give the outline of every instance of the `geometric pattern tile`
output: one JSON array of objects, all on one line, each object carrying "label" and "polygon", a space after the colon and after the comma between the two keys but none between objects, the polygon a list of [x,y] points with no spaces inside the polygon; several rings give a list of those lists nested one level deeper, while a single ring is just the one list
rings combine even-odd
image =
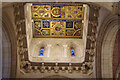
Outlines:
[{"label": "geometric pattern tile", "polygon": [[82,38],[83,26],[82,20],[83,20],[84,9],[82,5],[77,6],[69,5],[71,6],[66,5],[68,6],[63,5],[63,6],[56,5],[52,5],[36,4],[32,4],[32,11],[33,27],[33,37],[36,38],[36,37],[39,38],[46,38],[44,37],[49,38]]}]

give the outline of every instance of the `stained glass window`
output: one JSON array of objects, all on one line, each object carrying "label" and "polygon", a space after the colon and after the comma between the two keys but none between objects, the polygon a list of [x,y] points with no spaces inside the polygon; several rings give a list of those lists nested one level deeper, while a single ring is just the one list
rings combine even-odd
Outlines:
[{"label": "stained glass window", "polygon": [[71,56],[75,56],[75,53],[73,47],[71,50]]},{"label": "stained glass window", "polygon": [[36,38],[42,38],[46,37],[51,38],[51,37],[56,38],[82,38],[83,32],[83,23],[82,23],[84,11],[84,7],[81,5],[66,5],[54,4],[56,5],[48,4],[33,4],[31,8],[32,8],[32,12],[33,28],[33,37]]},{"label": "stained glass window", "polygon": [[44,48],[42,48],[41,47],[39,56],[43,56],[44,52],[43,54],[44,51]]}]

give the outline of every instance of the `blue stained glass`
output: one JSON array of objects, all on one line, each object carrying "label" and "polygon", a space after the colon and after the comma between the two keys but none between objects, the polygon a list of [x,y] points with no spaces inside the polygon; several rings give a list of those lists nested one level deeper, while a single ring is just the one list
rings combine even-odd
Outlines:
[{"label": "blue stained glass", "polygon": [[66,28],[73,28],[73,22],[66,22]]},{"label": "blue stained glass", "polygon": [[44,49],[40,49],[40,53],[39,56],[43,56]]},{"label": "blue stained glass", "polygon": [[44,49],[41,49],[41,51],[44,51]]},{"label": "blue stained glass", "polygon": [[46,21],[43,21],[43,28],[50,28],[50,22]]},{"label": "blue stained glass", "polygon": [[55,27],[56,32],[57,31],[59,31],[63,28],[57,27]]},{"label": "blue stained glass", "polygon": [[74,49],[71,49],[71,56],[75,56]]}]

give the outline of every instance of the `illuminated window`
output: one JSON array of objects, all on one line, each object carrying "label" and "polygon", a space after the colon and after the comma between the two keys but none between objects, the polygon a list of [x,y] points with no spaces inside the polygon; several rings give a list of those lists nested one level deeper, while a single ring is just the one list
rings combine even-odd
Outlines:
[{"label": "illuminated window", "polygon": [[71,56],[75,56],[75,53],[73,47],[71,50]]},{"label": "illuminated window", "polygon": [[51,38],[82,38],[83,30],[82,31],[83,27],[83,22],[82,24],[84,10],[83,5],[76,5],[78,6],[70,5],[57,5],[59,4],[54,5],[50,4],[46,5],[42,4],[32,4],[32,11],[33,27],[33,34],[34,38],[42,38],[46,37]]},{"label": "illuminated window", "polygon": [[39,56],[43,56],[44,54],[44,48],[42,48],[41,47]]}]

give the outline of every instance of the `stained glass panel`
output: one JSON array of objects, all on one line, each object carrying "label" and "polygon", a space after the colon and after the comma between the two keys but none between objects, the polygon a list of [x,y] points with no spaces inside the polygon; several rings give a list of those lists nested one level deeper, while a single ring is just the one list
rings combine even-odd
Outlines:
[{"label": "stained glass panel", "polygon": [[39,56],[43,56],[44,49],[42,48],[41,47]]},{"label": "stained glass panel", "polygon": [[83,18],[84,11],[84,7],[81,5],[77,6],[72,5],[68,6],[70,5],[52,5],[48,4],[50,5],[38,4],[33,4],[31,10],[32,8],[32,12],[33,26],[33,32],[34,38],[36,37],[41,38],[48,37],[48,38],[52,37],[57,38],[61,37],[62,38],[82,38],[83,31],[82,28],[83,30],[83,25],[82,21],[84,17]]},{"label": "stained glass panel", "polygon": [[71,56],[75,56],[75,54],[74,49],[71,49]]}]

